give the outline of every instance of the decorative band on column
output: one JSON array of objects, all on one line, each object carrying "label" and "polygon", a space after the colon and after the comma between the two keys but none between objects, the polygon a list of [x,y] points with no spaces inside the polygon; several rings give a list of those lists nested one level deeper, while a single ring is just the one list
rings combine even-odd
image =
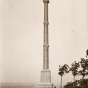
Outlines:
[{"label": "decorative band on column", "polygon": [[43,47],[49,47],[49,45],[48,44],[44,44]]},{"label": "decorative band on column", "polygon": [[45,2],[49,3],[49,0],[43,0],[44,4]]},{"label": "decorative band on column", "polygon": [[48,21],[44,21],[43,24],[45,24],[49,25],[49,22]]}]

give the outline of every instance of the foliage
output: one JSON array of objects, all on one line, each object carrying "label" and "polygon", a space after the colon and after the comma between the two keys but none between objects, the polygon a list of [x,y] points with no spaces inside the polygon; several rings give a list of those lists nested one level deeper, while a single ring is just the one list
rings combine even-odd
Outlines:
[{"label": "foliage", "polygon": [[58,74],[61,76],[62,76],[66,73],[69,73],[69,66],[66,64],[65,64],[62,66],[59,65],[59,70]]},{"label": "foliage", "polygon": [[70,72],[71,70],[72,72],[73,77],[74,75],[74,82],[75,80],[75,76],[79,75],[78,74],[79,62],[78,64],[75,60],[74,63],[71,64]]},{"label": "foliage", "polygon": [[64,88],[74,88],[74,84],[75,86],[75,88],[82,88],[82,81],[83,83],[83,88],[88,88],[88,79],[81,79],[79,80],[75,80],[75,82],[68,82],[65,86],[64,84]]},{"label": "foliage", "polygon": [[79,71],[79,75],[80,75],[84,78],[87,74],[88,76],[88,59],[81,58],[80,65],[82,69],[82,70]]},{"label": "foliage", "polygon": [[[71,67],[70,67],[66,64],[65,64],[62,66],[59,65],[59,72],[58,73],[61,77],[61,86],[62,84],[62,76],[66,74],[64,73],[69,73],[71,70],[73,77],[74,75],[74,81],[73,82],[69,82],[63,87],[66,88],[88,88],[88,79],[85,79],[85,76],[88,76],[88,48],[86,51],[86,55],[87,59],[81,58],[81,61],[78,62],[74,61],[71,65]],[[83,78],[79,80],[75,80],[75,78],[78,74],[78,76],[81,75],[82,77]],[[80,70],[78,69],[81,68]],[[60,87],[62,88],[62,86]]]},{"label": "foliage", "polygon": [[58,74],[61,76],[65,75],[64,74],[64,70],[63,66],[60,66],[59,64],[59,70]]}]

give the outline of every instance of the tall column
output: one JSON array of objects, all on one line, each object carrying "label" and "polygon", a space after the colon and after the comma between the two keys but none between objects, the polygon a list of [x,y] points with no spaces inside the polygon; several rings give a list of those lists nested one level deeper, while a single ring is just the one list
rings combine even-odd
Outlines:
[{"label": "tall column", "polygon": [[49,22],[48,21],[48,6],[49,0],[43,0],[44,4],[44,39],[43,52],[43,69],[49,69],[49,49],[48,36],[48,26]]},{"label": "tall column", "polygon": [[44,4],[44,40],[43,44],[44,42],[43,47],[43,68],[41,72],[40,82],[38,86],[35,88],[54,88],[53,84],[51,82],[51,71],[49,69],[49,47],[48,34],[48,24],[49,26],[48,17],[48,6],[49,0],[43,0]]}]

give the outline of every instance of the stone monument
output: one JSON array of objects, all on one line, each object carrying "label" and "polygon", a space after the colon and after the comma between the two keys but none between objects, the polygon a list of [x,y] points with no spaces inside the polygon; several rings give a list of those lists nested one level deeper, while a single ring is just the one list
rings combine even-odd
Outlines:
[{"label": "stone monument", "polygon": [[49,69],[49,47],[48,34],[48,24],[49,26],[48,17],[48,6],[49,0],[43,0],[44,6],[44,37],[43,50],[43,70],[41,71],[41,75],[40,82],[38,86],[35,87],[38,88],[53,88],[53,84],[51,82],[51,71]]}]

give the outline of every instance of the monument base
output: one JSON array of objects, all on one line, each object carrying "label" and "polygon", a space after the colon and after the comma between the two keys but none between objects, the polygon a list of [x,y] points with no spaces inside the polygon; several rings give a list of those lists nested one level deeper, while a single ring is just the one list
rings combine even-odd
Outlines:
[{"label": "monument base", "polygon": [[48,69],[43,69],[41,72],[40,84],[41,83],[51,83],[51,71]]},{"label": "monument base", "polygon": [[53,84],[51,83],[39,83],[39,85],[34,88],[54,88]]},{"label": "monument base", "polygon": [[43,69],[41,72],[41,76],[39,85],[34,88],[54,88],[53,84],[51,82],[51,73],[49,69]]}]

